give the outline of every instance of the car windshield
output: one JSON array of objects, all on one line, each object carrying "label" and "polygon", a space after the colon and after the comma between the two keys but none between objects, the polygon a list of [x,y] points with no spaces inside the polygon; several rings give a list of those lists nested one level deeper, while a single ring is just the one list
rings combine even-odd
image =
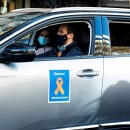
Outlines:
[{"label": "car windshield", "polygon": [[43,13],[41,12],[33,12],[29,13],[21,12],[12,12],[2,15],[0,15],[0,35],[1,35],[11,30],[24,23],[28,21],[41,15],[43,15]]}]

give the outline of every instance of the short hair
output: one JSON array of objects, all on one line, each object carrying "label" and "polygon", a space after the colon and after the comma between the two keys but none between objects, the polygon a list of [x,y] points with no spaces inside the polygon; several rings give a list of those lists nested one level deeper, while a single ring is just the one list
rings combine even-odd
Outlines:
[{"label": "short hair", "polygon": [[66,27],[67,31],[67,34],[73,33],[74,35],[73,39],[75,42],[77,34],[76,33],[76,29],[74,24],[72,23],[66,23],[64,24],[59,25],[62,26]]},{"label": "short hair", "polygon": [[70,24],[66,24],[67,26],[67,31],[68,35],[70,33],[75,33],[75,29],[74,25]]},{"label": "short hair", "polygon": [[67,25],[67,32],[68,34],[73,33],[74,35],[73,41],[74,40],[76,39],[76,30],[75,25],[71,24],[73,23],[69,23],[65,25]]}]

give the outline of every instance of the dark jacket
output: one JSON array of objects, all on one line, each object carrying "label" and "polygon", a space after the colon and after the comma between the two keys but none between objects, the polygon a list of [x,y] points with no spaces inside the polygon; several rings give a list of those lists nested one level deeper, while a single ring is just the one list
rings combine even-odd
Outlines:
[{"label": "dark jacket", "polygon": [[[74,42],[70,44],[66,47],[66,49],[62,51],[61,57],[75,56],[78,56],[83,55],[83,54],[80,48],[77,44],[77,42]],[[43,57],[41,56],[46,57],[57,57],[57,53],[59,50],[57,46],[56,48],[54,48],[50,51],[46,53],[39,55],[39,57]]]}]

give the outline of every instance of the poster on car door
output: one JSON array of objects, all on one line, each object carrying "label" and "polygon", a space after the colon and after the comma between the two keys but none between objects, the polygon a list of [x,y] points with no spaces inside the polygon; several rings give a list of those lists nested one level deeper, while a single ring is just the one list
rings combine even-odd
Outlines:
[{"label": "poster on car door", "polygon": [[70,83],[69,70],[50,70],[49,73],[50,78],[49,76],[50,81],[48,99],[50,100],[47,102],[52,103],[60,103],[69,102],[70,100]]}]

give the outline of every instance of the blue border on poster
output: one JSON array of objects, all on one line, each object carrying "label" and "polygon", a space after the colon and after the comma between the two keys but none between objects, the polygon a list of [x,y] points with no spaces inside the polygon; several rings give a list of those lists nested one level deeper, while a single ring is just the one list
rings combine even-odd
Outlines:
[{"label": "blue border on poster", "polygon": [[58,103],[69,102],[70,100],[70,83],[69,70],[51,70],[49,71],[50,79],[49,94],[48,99],[49,97],[49,103]]}]

